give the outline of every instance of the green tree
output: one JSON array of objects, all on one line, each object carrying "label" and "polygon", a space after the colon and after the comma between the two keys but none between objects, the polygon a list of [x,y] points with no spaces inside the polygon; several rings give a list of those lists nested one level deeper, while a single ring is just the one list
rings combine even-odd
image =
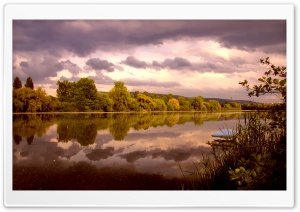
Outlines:
[{"label": "green tree", "polygon": [[135,98],[129,98],[128,101],[128,109],[131,111],[140,111],[140,109],[139,104]]},{"label": "green tree", "polygon": [[141,93],[140,92],[137,96],[137,101],[140,107],[144,110],[148,110],[152,111],[156,108],[157,104],[153,100],[151,97]]},{"label": "green tree", "polygon": [[177,110],[177,112],[180,108],[179,101],[177,99],[173,98],[171,98],[171,100],[170,98],[168,102],[173,106],[174,110]]},{"label": "green tree", "polygon": [[93,80],[91,79],[86,78],[82,78],[77,82],[76,83],[74,95],[74,99],[78,110],[81,111],[86,111],[93,110],[95,107],[95,101],[97,97],[97,90]]},{"label": "green tree", "polygon": [[220,111],[221,110],[221,106],[219,102],[215,100],[210,100],[208,101],[210,105],[210,111],[215,112],[216,111]]},{"label": "green tree", "polygon": [[97,96],[97,105],[95,109],[101,110],[102,111],[109,112],[113,111],[113,100],[109,98],[108,94],[104,94],[98,93]]},{"label": "green tree", "polygon": [[22,87],[22,83],[20,79],[18,78],[20,77],[15,77],[13,84],[13,88],[16,89],[18,89]]},{"label": "green tree", "polygon": [[162,99],[154,99],[152,100],[156,103],[156,107],[155,110],[160,111],[166,111],[167,109],[167,107],[164,100]]},{"label": "green tree", "polygon": [[74,100],[76,84],[75,82],[70,82],[67,80],[62,81],[64,82],[59,81],[57,82],[58,88],[56,92],[57,94],[58,100],[61,102],[74,102]]},{"label": "green tree", "polygon": [[128,110],[128,102],[130,97],[130,93],[127,90],[127,88],[122,81],[118,81],[114,83],[114,87],[109,91],[109,96],[113,101],[113,110],[116,111],[124,111]]},{"label": "green tree", "polygon": [[190,111],[192,109],[190,101],[188,101],[186,97],[180,96],[179,95],[178,99],[180,107],[180,110],[183,111]]},{"label": "green tree", "polygon": [[253,96],[257,96],[258,97],[262,95],[264,95],[268,93],[277,95],[283,102],[284,103],[286,103],[286,67],[284,66],[276,66],[269,61],[269,57],[265,58],[267,59],[262,59],[261,58],[260,63],[269,67],[269,70],[264,73],[264,76],[263,76],[257,80],[263,83],[262,84],[254,85],[251,89],[247,80],[242,81],[244,82],[239,82],[242,86],[246,88],[247,91],[249,91],[248,95],[249,97]]},{"label": "green tree", "polygon": [[204,98],[200,96],[198,96],[194,98],[192,104],[192,105],[196,111],[198,111],[203,110],[204,102]]},{"label": "green tree", "polygon": [[34,89],[34,85],[33,81],[31,77],[28,77],[25,84],[25,87],[29,88]]}]

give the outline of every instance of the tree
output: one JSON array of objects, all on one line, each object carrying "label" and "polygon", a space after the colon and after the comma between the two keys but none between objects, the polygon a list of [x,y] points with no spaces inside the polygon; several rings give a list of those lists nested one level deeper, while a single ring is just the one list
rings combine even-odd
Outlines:
[{"label": "tree", "polygon": [[263,76],[257,80],[263,83],[262,84],[254,85],[251,89],[247,80],[242,81],[244,82],[239,82],[242,86],[246,88],[249,97],[254,96],[258,97],[262,95],[269,94],[274,94],[283,101],[278,111],[276,107],[270,111],[268,115],[272,120],[271,124],[273,127],[277,127],[286,130],[286,92],[286,78],[287,70],[285,66],[276,66],[269,61],[269,56],[265,59],[260,59],[260,63],[269,67],[269,70],[264,73],[264,76]]},{"label": "tree", "polygon": [[164,100],[162,99],[160,99],[156,98],[158,99],[153,99],[153,100],[156,104],[157,105],[155,109],[155,110],[160,111],[166,111],[167,109],[167,107]]},{"label": "tree", "polygon": [[128,101],[128,109],[131,111],[140,111],[140,109],[139,104],[135,98],[129,98]]},{"label": "tree", "polygon": [[179,101],[177,99],[173,98],[169,99],[168,102],[172,105],[174,110],[179,110],[180,108]]},{"label": "tree", "polygon": [[127,88],[122,81],[118,81],[114,83],[114,87],[109,91],[109,96],[113,101],[113,110],[116,111],[126,111],[128,108],[128,101],[130,97],[130,93],[127,90]]},{"label": "tree", "polygon": [[137,101],[140,107],[144,110],[149,110],[151,111],[155,109],[157,105],[153,99],[151,97],[141,93],[140,92],[137,96]]},{"label": "tree", "polygon": [[74,99],[78,110],[81,111],[86,111],[93,110],[95,107],[95,101],[97,97],[97,89],[92,79],[85,78],[81,78],[78,82],[76,82],[74,95]]},{"label": "tree", "polygon": [[29,88],[34,89],[34,84],[31,77],[28,77],[25,84],[25,87]]},{"label": "tree", "polygon": [[183,111],[189,111],[193,108],[191,108],[191,104],[187,99],[186,97],[180,96],[179,95],[178,99],[180,107],[180,110]]},{"label": "tree", "polygon": [[15,77],[13,84],[13,88],[16,89],[18,89],[22,87],[22,83],[19,78],[20,77]]},{"label": "tree", "polygon": [[[258,97],[267,93],[276,95],[282,100],[285,105],[286,101],[286,67],[284,66],[276,66],[269,61],[269,57],[265,58],[267,59],[262,59],[261,58],[260,63],[269,67],[270,69],[263,74],[265,75],[258,79],[258,81],[262,82],[262,84],[254,85],[251,89],[250,86],[247,80],[242,81],[244,82],[239,82],[242,86],[246,88],[247,91],[249,91],[248,95],[249,97],[253,96],[257,96]],[[273,78],[270,76],[273,75]],[[280,96],[277,95],[279,94]]]},{"label": "tree", "polygon": [[198,96],[194,98],[192,104],[192,105],[196,111],[198,111],[203,110],[204,102],[204,98],[200,96]]},{"label": "tree", "polygon": [[59,81],[57,82],[58,88],[56,92],[57,94],[58,100],[61,102],[74,102],[75,89],[76,83],[74,82],[70,82],[67,80],[62,81],[64,82]]},{"label": "tree", "polygon": [[95,109],[101,110],[107,112],[109,112],[113,111],[113,103],[112,99],[109,98],[108,94],[104,94],[98,93],[97,96],[97,105]]},{"label": "tree", "polygon": [[220,111],[221,110],[221,106],[219,102],[215,100],[210,100],[208,101],[210,105],[210,111],[214,112],[215,111]]}]

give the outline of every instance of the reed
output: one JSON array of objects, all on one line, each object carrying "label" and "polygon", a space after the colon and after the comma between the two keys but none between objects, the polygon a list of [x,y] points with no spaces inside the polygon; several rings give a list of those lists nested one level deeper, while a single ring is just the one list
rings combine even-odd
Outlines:
[{"label": "reed", "polygon": [[270,117],[269,113],[248,113],[244,124],[240,123],[236,126],[236,134],[229,140],[218,145],[208,142],[212,148],[212,157],[202,156],[201,162],[197,163],[193,162],[193,170],[185,171],[180,166],[183,176],[183,183],[182,188],[189,190],[286,190],[286,131],[285,126],[281,124],[274,125],[274,121],[268,117]]}]

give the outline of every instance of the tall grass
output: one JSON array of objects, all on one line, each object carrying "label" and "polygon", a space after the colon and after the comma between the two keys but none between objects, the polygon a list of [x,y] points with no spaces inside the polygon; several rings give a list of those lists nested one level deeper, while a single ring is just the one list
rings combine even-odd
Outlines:
[{"label": "tall grass", "polygon": [[239,189],[246,190],[286,190],[286,129],[282,125],[274,124],[268,113],[251,113],[247,115],[246,124],[239,123],[236,128],[236,134],[230,140],[217,144],[208,142],[212,148],[212,157],[203,156],[202,161],[198,163],[193,163],[193,170],[190,171],[182,170],[183,180],[182,189],[211,190],[235,190]]}]

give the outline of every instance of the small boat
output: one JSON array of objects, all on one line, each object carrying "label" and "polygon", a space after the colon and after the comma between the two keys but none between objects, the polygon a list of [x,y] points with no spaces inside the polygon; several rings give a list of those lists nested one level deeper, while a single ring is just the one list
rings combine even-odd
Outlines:
[{"label": "small boat", "polygon": [[229,129],[224,129],[219,131],[217,131],[210,136],[215,137],[215,138],[213,142],[209,142],[208,144],[215,146],[220,146],[224,147],[229,146],[227,147],[231,146],[231,141],[233,140],[229,138],[232,138],[237,132],[235,130]]},{"label": "small boat", "polygon": [[236,133],[236,131],[231,129],[225,129],[218,131],[212,134],[211,136],[213,137],[228,138],[233,137]]}]

